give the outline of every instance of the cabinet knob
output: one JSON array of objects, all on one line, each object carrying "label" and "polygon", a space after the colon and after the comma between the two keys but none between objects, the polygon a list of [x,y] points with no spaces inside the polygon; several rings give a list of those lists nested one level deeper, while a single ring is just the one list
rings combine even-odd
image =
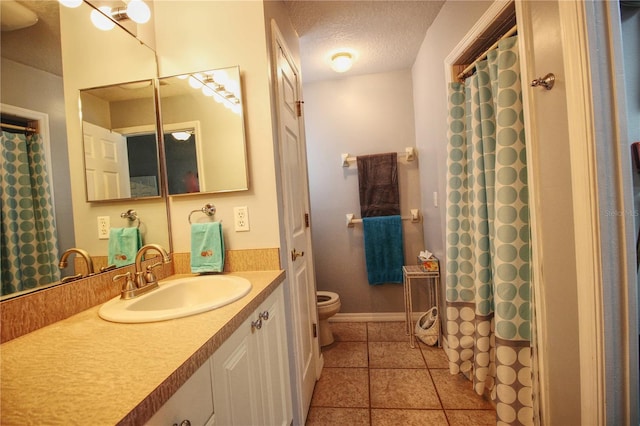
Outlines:
[{"label": "cabinet knob", "polygon": [[179,425],[176,423],[173,424],[173,426],[191,426],[191,424],[189,420],[185,419]]},{"label": "cabinet knob", "polygon": [[259,318],[266,321],[267,320],[269,319],[269,314],[268,310],[265,310],[265,311],[259,314]]},{"label": "cabinet knob", "polygon": [[253,333],[256,329],[260,330],[262,326],[262,319],[261,316],[258,320],[254,321],[252,321],[251,326],[251,332]]}]

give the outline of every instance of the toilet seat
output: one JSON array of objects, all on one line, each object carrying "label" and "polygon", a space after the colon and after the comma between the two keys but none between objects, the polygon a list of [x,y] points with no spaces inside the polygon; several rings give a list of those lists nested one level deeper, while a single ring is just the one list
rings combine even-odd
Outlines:
[{"label": "toilet seat", "polygon": [[317,307],[323,307],[328,306],[334,304],[339,301],[339,296],[337,293],[326,291],[317,291]]}]

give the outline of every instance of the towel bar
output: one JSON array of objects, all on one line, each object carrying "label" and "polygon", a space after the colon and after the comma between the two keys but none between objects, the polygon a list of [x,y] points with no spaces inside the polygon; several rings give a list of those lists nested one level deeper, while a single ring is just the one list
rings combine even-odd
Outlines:
[{"label": "towel bar", "polygon": [[[414,223],[420,221],[420,215],[418,209],[410,209],[410,216],[404,217],[406,216],[401,216],[401,220],[409,220]],[[353,213],[347,213],[346,216],[346,223],[347,227],[354,227],[355,223],[362,223],[362,218],[355,218]]]},{"label": "towel bar", "polygon": [[[414,147],[406,147],[404,152],[397,153],[400,156],[406,156],[406,161],[413,161],[415,158],[416,152]],[[357,157],[349,156],[348,152],[341,154],[341,163],[342,167],[348,167],[351,165],[348,163],[356,161]]]},{"label": "towel bar", "polygon": [[140,225],[140,219],[137,215],[136,211],[132,209],[130,209],[125,212],[121,213],[120,218],[125,218],[132,222],[137,220],[138,221],[137,226],[139,229]]},{"label": "towel bar", "polygon": [[200,209],[198,209],[191,211],[188,217],[188,221],[190,225],[191,223],[191,216],[194,214],[192,213],[201,212],[208,216],[212,216],[216,213],[216,209],[214,205],[210,203],[208,203]]}]

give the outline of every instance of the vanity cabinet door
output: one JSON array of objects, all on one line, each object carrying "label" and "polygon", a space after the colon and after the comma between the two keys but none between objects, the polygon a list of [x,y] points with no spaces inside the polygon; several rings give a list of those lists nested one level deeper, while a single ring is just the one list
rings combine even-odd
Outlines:
[{"label": "vanity cabinet door", "polygon": [[290,389],[290,380],[285,321],[284,302],[281,285],[262,305],[258,311],[258,315],[262,314],[262,327],[254,334],[258,341],[259,360],[264,379],[262,392],[265,410],[265,421],[261,424],[288,426],[292,420],[292,403]]},{"label": "vanity cabinet door", "polygon": [[212,388],[210,359],[209,358],[185,383],[154,415],[146,424],[149,426],[165,426],[180,425],[184,420],[188,420],[192,426],[204,425],[208,426],[212,426],[214,422],[213,392]]},{"label": "vanity cabinet door", "polygon": [[214,399],[216,407],[216,424],[221,425],[262,425],[263,409],[261,394],[261,382],[259,361],[257,357],[257,342],[252,333],[251,323],[254,319],[252,315],[220,346],[212,356],[213,366],[212,371],[214,383]]},{"label": "vanity cabinet door", "polygon": [[284,302],[282,286],[279,286],[225,342],[213,355],[212,360],[214,391],[214,398],[216,409],[216,425],[230,426],[263,425],[289,425],[292,420],[291,401],[286,334],[284,318]]}]

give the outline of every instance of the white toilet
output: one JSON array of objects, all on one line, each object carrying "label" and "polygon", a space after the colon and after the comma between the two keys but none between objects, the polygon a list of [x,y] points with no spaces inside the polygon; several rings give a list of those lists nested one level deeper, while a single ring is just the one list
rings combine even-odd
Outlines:
[{"label": "white toilet", "polygon": [[341,304],[338,293],[323,291],[317,291],[317,306],[319,322],[319,340],[320,346],[324,346],[332,344],[334,340],[333,334],[328,319],[340,311]]}]

